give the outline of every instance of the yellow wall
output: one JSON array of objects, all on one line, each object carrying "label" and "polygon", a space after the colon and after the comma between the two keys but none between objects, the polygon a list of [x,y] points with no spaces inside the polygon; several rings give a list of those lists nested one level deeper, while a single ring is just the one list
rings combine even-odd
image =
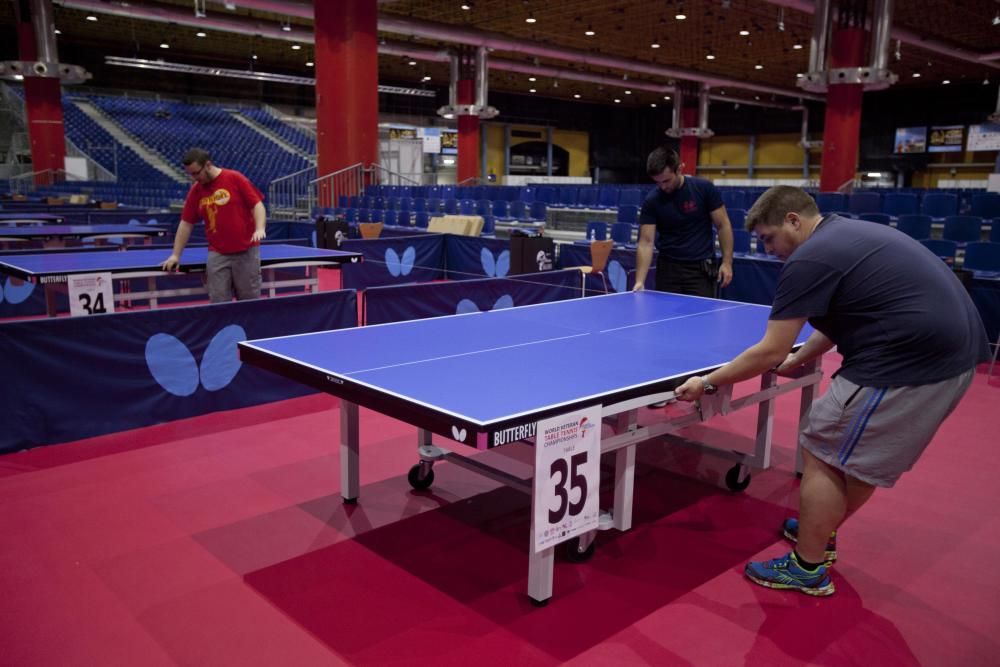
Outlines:
[{"label": "yellow wall", "polygon": [[[798,145],[801,136],[795,134],[757,135],[754,159],[755,177],[768,178],[798,179],[802,177],[803,151]],[[749,157],[750,135],[729,135],[727,136],[715,136],[699,142],[699,166],[701,175],[708,177],[746,178]],[[820,159],[818,152],[810,155],[810,172],[818,170]],[[688,165],[688,173],[694,170]]]},{"label": "yellow wall", "polygon": [[[567,151],[569,159],[568,176],[589,177],[589,133],[584,132],[553,129],[553,144]],[[486,151],[487,171],[484,177],[491,173],[501,176],[504,172],[504,124],[488,123],[481,126],[486,133],[487,141]],[[544,126],[523,125],[511,125],[511,130],[526,130],[540,132],[544,142],[546,129]],[[536,138],[511,137],[511,146],[540,140]]]}]

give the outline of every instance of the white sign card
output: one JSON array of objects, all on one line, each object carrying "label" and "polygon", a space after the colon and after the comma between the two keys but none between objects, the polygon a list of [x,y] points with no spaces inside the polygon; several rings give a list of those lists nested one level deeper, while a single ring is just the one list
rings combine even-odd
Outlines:
[{"label": "white sign card", "polygon": [[532,531],[533,548],[536,553],[597,528],[599,517],[600,447],[601,435],[601,407],[597,405],[576,412],[538,421],[536,431]]},{"label": "white sign card", "polygon": [[423,153],[441,153],[441,132],[440,128],[420,128],[419,133],[423,142]]},{"label": "white sign card", "polygon": [[70,312],[72,316],[88,315],[114,312],[114,301],[112,287],[112,279],[110,271],[102,273],[82,274],[68,276],[68,295],[70,307]]}]

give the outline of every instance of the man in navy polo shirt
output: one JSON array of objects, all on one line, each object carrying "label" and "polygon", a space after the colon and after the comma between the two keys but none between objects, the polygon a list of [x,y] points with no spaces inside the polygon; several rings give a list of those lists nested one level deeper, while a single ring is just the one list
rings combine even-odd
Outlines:
[{"label": "man in navy polo shirt", "polygon": [[[829,569],[836,558],[836,529],[880,487],[890,487],[915,464],[945,418],[952,412],[972,382],[976,365],[990,358],[986,332],[975,305],[953,271],[923,245],[889,226],[832,215],[821,216],[813,198],[798,188],[777,185],[763,194],[747,214],[746,228],[757,233],[769,253],[784,261],[764,338],[726,365],[702,377],[692,377],[676,390],[678,400],[692,401],[722,385],[748,379],[773,368],[781,373],[807,363],[836,346],[843,359],[825,394],[814,404],[799,438],[805,465],[801,484],[799,518],[785,520],[782,533],[797,546],[781,558],[746,564],[746,576],[764,586],[822,596],[835,592]],[[807,320],[815,330],[800,349],[789,353]]]},{"label": "man in navy polo shirt", "polygon": [[[650,267],[654,242],[658,253],[656,272],[656,290],[714,298],[717,284],[723,288],[732,281],[733,237],[730,221],[718,190],[709,180],[681,174],[683,166],[676,151],[659,146],[647,157],[647,172],[658,186],[644,201],[639,216],[640,232],[637,250],[635,290],[642,290]],[[716,262],[713,228],[717,231],[722,254],[721,264]]]}]

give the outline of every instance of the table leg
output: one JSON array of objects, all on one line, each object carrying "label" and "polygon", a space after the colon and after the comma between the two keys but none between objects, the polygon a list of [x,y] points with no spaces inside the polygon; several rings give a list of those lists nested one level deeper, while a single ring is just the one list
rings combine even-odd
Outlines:
[{"label": "table leg", "polygon": [[529,545],[528,597],[537,605],[545,605],[552,596],[554,561],[554,548],[550,547],[538,553],[534,552],[533,547]]},{"label": "table leg", "polygon": [[[802,387],[800,397],[800,407],[798,427],[798,432],[801,433],[805,428],[819,384],[811,384]],[[821,364],[821,357],[804,365],[802,370],[804,374],[810,374],[820,370]],[[798,475],[802,474],[804,467],[803,456],[797,440],[796,445],[796,457],[795,470]]]},{"label": "table leg", "polygon": [[[766,469],[770,467],[770,458],[776,399],[770,398],[761,402],[758,407],[758,414],[754,457],[755,463],[760,469]],[[777,375],[772,372],[767,372],[761,378],[761,391],[767,390],[777,385]]]},{"label": "table leg", "polygon": [[359,428],[358,405],[341,399],[340,406],[341,494],[345,503],[355,503],[359,495]]},{"label": "table leg", "polygon": [[[631,445],[615,451],[615,469],[614,502],[612,513],[612,526],[616,529],[621,531],[630,530],[632,522],[632,514],[636,445]],[[618,416],[616,432],[621,433],[634,429],[637,425],[638,410],[631,410]]]},{"label": "table leg", "polygon": [[46,308],[47,317],[57,317],[57,286],[54,284],[46,284],[44,287],[44,291]]}]

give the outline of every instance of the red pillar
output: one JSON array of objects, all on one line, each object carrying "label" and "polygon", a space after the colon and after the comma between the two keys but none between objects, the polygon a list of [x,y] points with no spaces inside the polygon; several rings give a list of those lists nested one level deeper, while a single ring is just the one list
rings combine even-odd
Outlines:
[{"label": "red pillar", "polygon": [[[335,172],[358,163],[367,166],[378,161],[378,91],[377,0],[339,0],[335,2],[314,2],[315,22],[315,50],[317,133],[317,175],[321,176]],[[331,206],[336,202],[321,201],[320,205]],[[336,194],[356,194],[341,191]]]},{"label": "red pillar", "polygon": [[[824,192],[836,191],[844,182],[855,179],[858,155],[863,91],[863,84],[837,84],[828,86],[821,167],[820,190]],[[864,66],[866,32],[861,28],[852,27],[835,30],[833,34],[829,65],[830,69]]]},{"label": "red pillar", "polygon": [[[679,152],[681,161],[685,166],[684,172],[688,174],[694,175],[697,169],[699,141],[697,137],[693,136],[682,136],[680,139],[680,150]],[[698,107],[686,107],[682,109],[681,120],[683,128],[690,128],[698,126]]]},{"label": "red pillar", "polygon": [[[25,102],[32,159],[32,171],[45,173],[36,173],[35,184],[40,186],[50,184],[56,180],[57,172],[65,169],[66,148],[63,112],[61,101],[61,84],[58,78],[29,77],[24,78]],[[18,26],[19,58],[25,61],[34,61],[38,58],[34,31],[29,16],[23,16]]]},{"label": "red pillar", "polygon": [[[478,116],[468,115],[458,115],[458,157],[457,182],[461,183],[470,178],[480,177],[480,120]],[[475,103],[475,81],[468,79],[462,79],[457,82],[456,96],[458,105],[469,105]]]}]

